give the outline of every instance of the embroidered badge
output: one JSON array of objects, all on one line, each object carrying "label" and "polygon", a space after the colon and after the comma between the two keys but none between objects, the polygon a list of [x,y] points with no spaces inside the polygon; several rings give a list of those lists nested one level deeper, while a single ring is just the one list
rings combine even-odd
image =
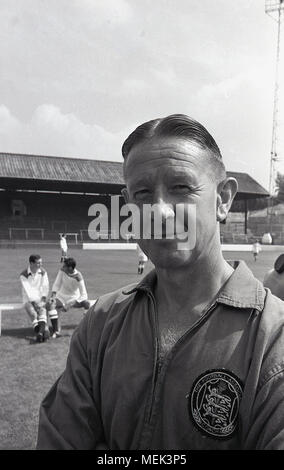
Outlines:
[{"label": "embroidered badge", "polygon": [[219,439],[226,439],[230,438],[236,429],[237,425],[237,421],[240,403],[242,396],[242,384],[239,378],[229,371],[225,369],[208,370],[198,377],[194,383],[191,391],[188,397],[188,409],[194,423],[202,432],[208,436]]}]

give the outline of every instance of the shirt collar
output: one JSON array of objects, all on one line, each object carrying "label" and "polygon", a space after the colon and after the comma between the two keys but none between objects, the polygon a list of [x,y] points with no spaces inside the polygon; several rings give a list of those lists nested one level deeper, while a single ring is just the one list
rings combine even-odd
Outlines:
[{"label": "shirt collar", "polygon": [[62,271],[69,276],[72,276],[70,277],[77,275],[78,274],[78,270],[75,268],[72,273],[69,273],[65,271]]},{"label": "shirt collar", "polygon": [[41,274],[43,273],[42,269],[40,268],[34,273],[31,271],[30,266],[29,264],[27,270],[28,275],[32,275]]},{"label": "shirt collar", "polygon": [[260,311],[263,309],[265,300],[266,292],[261,282],[255,278],[253,274],[244,261],[236,261],[234,264],[234,271],[220,292],[217,298],[218,302],[241,308],[253,308]]},{"label": "shirt collar", "polygon": [[75,268],[73,272],[72,273],[68,273],[64,268],[61,268],[61,270],[65,275],[66,276],[72,278],[76,277],[78,274],[79,273],[77,269]]},{"label": "shirt collar", "polygon": [[[260,311],[263,309],[266,292],[260,281],[256,279],[244,261],[236,261],[233,266],[234,270],[232,274],[218,294],[216,302],[239,308],[252,308]],[[130,294],[136,291],[149,291],[153,293],[153,288],[156,281],[156,271],[152,270],[135,286],[130,286],[130,289],[123,292],[125,294]]]}]

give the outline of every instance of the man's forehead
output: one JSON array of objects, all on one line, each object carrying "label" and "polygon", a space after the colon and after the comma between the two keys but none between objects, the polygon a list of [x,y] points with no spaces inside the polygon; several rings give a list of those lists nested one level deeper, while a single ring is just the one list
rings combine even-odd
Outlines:
[{"label": "man's forehead", "polygon": [[132,148],[127,157],[125,164],[125,168],[126,174],[134,169],[140,171],[148,164],[152,165],[155,167],[163,166],[165,164],[171,164],[181,168],[184,166],[195,168],[200,168],[204,169],[204,159],[207,159],[209,164],[210,151],[202,148],[197,142],[175,137],[169,138],[155,138],[139,143]]},{"label": "man's forehead", "polygon": [[145,140],[133,146],[129,153],[128,157],[143,153],[144,154],[150,153],[157,154],[161,153],[170,155],[174,154],[181,155],[189,155],[194,154],[197,152],[207,154],[208,150],[204,149],[198,143],[193,140],[186,139],[182,137],[172,136],[174,137],[159,137],[155,136],[150,139]]}]

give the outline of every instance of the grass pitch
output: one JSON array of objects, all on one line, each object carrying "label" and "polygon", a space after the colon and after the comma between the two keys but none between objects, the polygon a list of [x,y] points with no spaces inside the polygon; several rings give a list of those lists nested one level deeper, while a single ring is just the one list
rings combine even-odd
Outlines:
[{"label": "grass pitch", "polygon": [[[83,310],[73,309],[63,315],[62,320],[62,337],[48,342],[39,344],[34,342],[33,332],[28,318],[24,311],[2,312],[2,335],[0,339],[0,354],[1,358],[0,379],[0,450],[30,450],[35,448],[37,433],[39,404],[47,392],[64,369],[69,348],[71,335],[83,316]],[[76,258],[78,268],[84,276],[89,296],[92,299],[123,286],[139,281],[142,277],[137,274],[137,256],[135,251],[86,251],[71,247],[67,255]],[[19,274],[27,266],[28,258],[31,253],[39,253],[43,259],[43,264],[49,275],[50,285],[54,280],[60,265],[60,251],[56,248],[40,248],[34,249],[18,248],[0,250],[1,273],[0,286],[0,303],[21,302],[21,292],[19,280]],[[250,252],[224,252],[225,259],[244,259],[252,270],[257,278],[262,281],[266,271],[272,267],[275,259],[281,252],[261,252],[255,263]],[[151,270],[152,266],[149,261],[144,272],[145,274]]]}]

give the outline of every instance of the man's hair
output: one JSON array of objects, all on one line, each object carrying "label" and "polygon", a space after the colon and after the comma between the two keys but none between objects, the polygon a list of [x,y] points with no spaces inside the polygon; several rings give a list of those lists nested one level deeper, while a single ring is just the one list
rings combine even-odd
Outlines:
[{"label": "man's hair", "polygon": [[284,254],[281,254],[276,260],[274,264],[274,268],[276,272],[280,274],[283,273],[284,269]]},{"label": "man's hair", "polygon": [[208,151],[215,175],[224,179],[226,175],[221,153],[219,148],[214,139],[204,126],[194,119],[186,115],[180,114],[174,114],[166,117],[148,121],[137,127],[128,137],[123,144],[122,149],[122,153],[125,163],[132,148],[133,148],[137,145],[154,137],[175,137],[194,142],[201,148]]},{"label": "man's hair", "polygon": [[31,254],[29,257],[29,263],[34,263],[40,259],[43,258],[38,254]]},{"label": "man's hair", "polygon": [[64,261],[64,265],[67,267],[72,267],[70,268],[75,269],[76,265],[76,263],[75,259],[70,257],[71,258],[66,258]]}]

